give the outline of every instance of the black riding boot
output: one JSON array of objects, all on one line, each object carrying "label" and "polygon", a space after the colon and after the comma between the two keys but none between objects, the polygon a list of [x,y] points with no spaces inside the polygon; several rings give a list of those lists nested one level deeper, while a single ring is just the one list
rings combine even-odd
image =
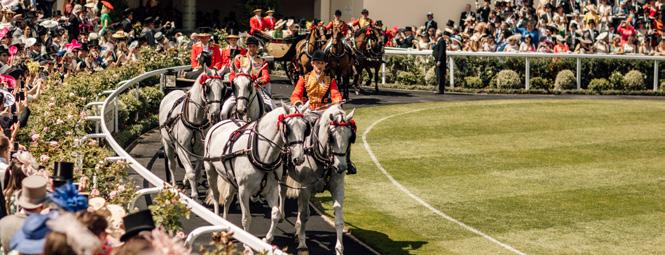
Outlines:
[{"label": "black riding boot", "polygon": [[351,162],[350,155],[347,155],[347,175],[352,175],[357,173],[357,169],[352,161]]}]

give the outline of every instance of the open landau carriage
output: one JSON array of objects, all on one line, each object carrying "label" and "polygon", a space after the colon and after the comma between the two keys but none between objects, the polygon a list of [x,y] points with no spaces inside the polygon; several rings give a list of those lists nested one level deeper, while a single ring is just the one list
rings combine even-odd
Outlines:
[{"label": "open landau carriage", "polygon": [[262,32],[264,33],[255,33],[254,36],[258,38],[265,53],[272,58],[273,63],[281,63],[284,67],[285,73],[293,85],[297,82],[299,75],[299,71],[295,62],[296,56],[296,44],[307,35],[297,34],[283,38],[279,36],[274,37],[275,33],[268,32],[268,33]]}]

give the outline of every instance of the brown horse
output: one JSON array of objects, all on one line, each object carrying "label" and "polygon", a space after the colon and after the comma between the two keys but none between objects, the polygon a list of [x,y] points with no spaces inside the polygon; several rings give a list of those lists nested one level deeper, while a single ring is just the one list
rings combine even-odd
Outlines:
[{"label": "brown horse", "polygon": [[296,54],[294,63],[296,72],[301,76],[311,71],[312,70],[311,59],[311,54],[318,49],[320,49],[325,41],[325,36],[322,27],[316,27],[310,31],[308,37],[303,40],[299,41],[296,45]]},{"label": "brown horse", "polygon": [[350,79],[354,72],[354,68],[355,60],[350,48],[347,47],[344,42],[345,39],[343,34],[339,28],[334,27],[329,39],[324,48],[324,52],[326,55],[326,60],[328,64],[328,69],[332,71],[335,76],[338,86],[342,91],[344,99],[349,99],[349,87],[353,84],[350,84]]},{"label": "brown horse", "polygon": [[383,62],[384,47],[383,42],[383,32],[378,28],[369,28],[356,31],[355,38],[355,47],[357,55],[356,72],[354,79],[354,86],[358,86],[362,77],[363,70],[367,71],[369,75],[369,80],[365,82],[365,86],[371,86],[372,80],[375,82],[375,92],[379,91],[378,85],[379,73],[380,68]]}]

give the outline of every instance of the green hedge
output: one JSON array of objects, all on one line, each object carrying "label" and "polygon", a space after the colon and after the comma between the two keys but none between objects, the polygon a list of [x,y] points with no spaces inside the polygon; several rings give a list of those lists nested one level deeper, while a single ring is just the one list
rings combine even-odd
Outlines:
[{"label": "green hedge", "polygon": [[[581,59],[581,82],[582,89],[587,89],[592,79],[606,78],[612,86],[612,90],[623,90],[623,75],[635,70],[642,73],[644,81],[643,86],[636,85],[635,90],[652,89],[653,71],[653,61],[605,59]],[[454,82],[456,86],[464,86],[466,77],[478,77],[482,80],[485,87],[490,86],[498,73],[504,70],[511,70],[517,73],[521,81],[525,80],[524,58],[478,57],[454,57],[455,77]],[[414,84],[435,86],[435,74],[433,70],[434,62],[430,56],[385,56],[384,60],[386,64],[386,83],[394,83],[406,85]],[[557,74],[564,70],[576,70],[576,59],[536,58],[530,58],[530,77],[539,77],[547,81],[555,81]],[[665,73],[662,67],[658,77],[665,77]],[[535,81],[540,85],[545,85],[539,81]]]}]

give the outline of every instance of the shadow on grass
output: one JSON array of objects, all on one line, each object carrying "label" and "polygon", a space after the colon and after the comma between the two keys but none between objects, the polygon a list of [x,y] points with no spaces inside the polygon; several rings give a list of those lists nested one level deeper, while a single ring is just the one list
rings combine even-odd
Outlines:
[{"label": "shadow on grass", "polygon": [[[387,235],[383,233],[367,229],[363,229],[353,224],[346,222],[344,223],[349,229],[350,233],[355,237],[379,252],[381,254],[411,254],[411,251],[420,249],[424,245],[429,242],[423,241],[399,241],[393,240]],[[332,204],[332,197],[328,195],[321,195],[323,196],[318,196],[312,201],[315,207],[318,207],[321,211],[325,212],[322,207],[323,204]],[[350,240],[346,235],[344,238],[345,247],[349,245],[349,244],[356,245],[354,241]],[[325,213],[329,218],[334,219],[334,216]],[[358,249],[364,249],[359,247],[358,247]]]},{"label": "shadow on grass", "polygon": [[423,241],[396,241],[391,239],[390,237],[383,233],[375,231],[363,229],[351,224],[346,223],[351,229],[351,234],[375,249],[382,254],[393,254],[397,255],[406,254],[411,254],[411,251],[416,250],[420,248],[429,242]]}]

